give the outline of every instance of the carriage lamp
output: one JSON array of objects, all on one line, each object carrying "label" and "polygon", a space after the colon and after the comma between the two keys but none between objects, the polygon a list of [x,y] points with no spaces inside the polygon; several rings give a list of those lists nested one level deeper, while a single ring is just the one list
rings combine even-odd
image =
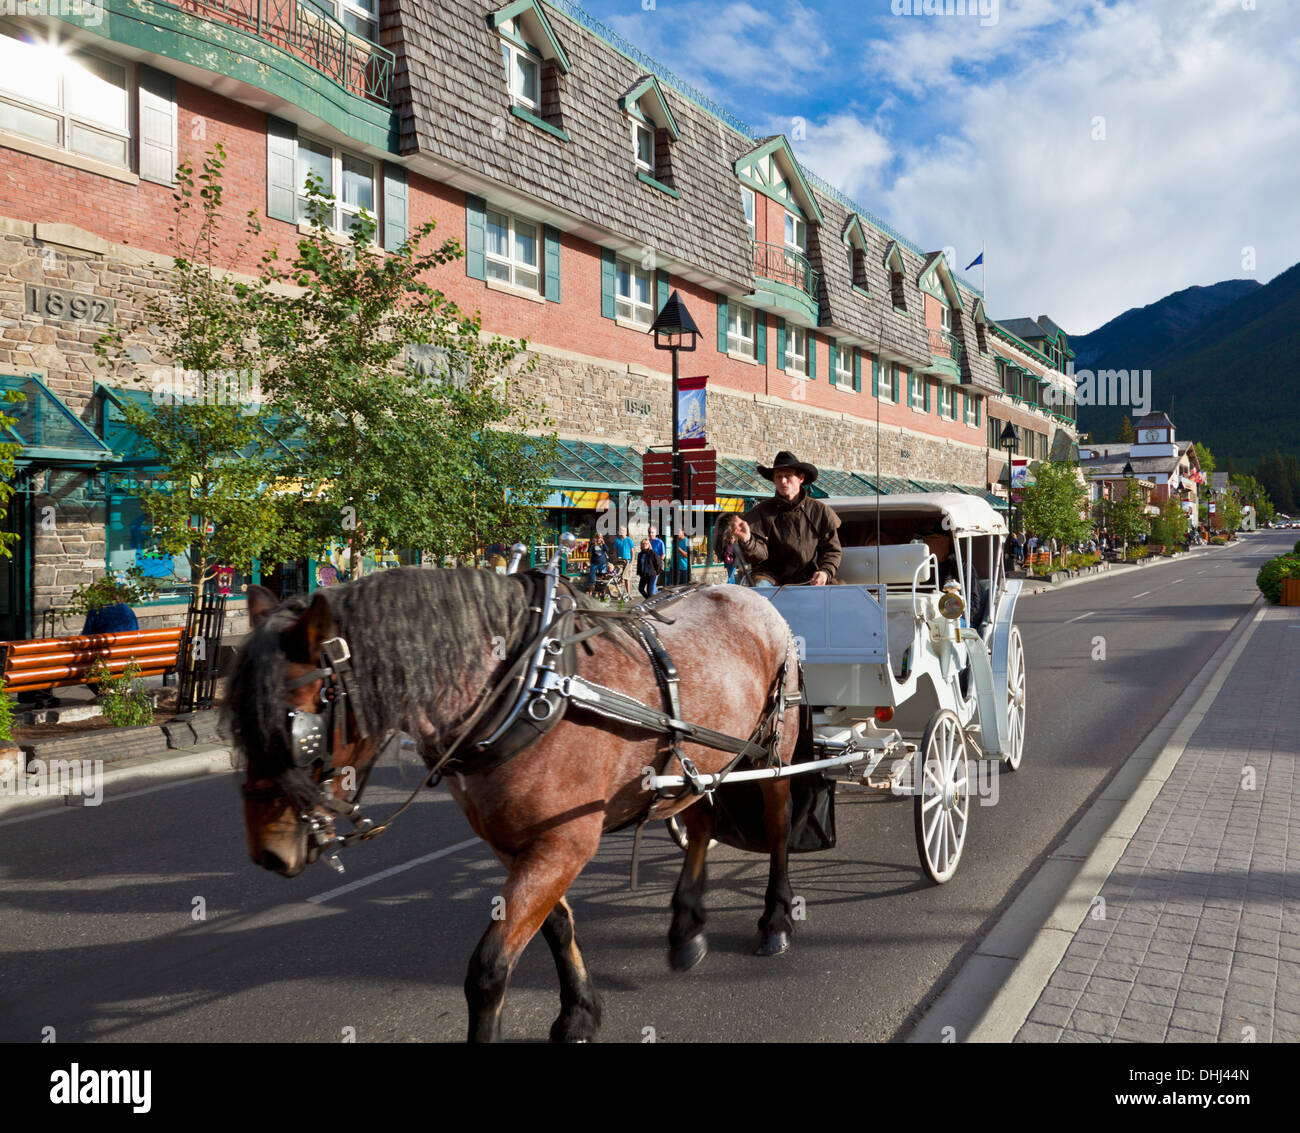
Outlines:
[{"label": "carriage lamp", "polygon": [[945,585],[943,592],[938,602],[938,608],[943,617],[953,620],[960,618],[965,613],[965,603],[960,590],[960,585],[954,581]]},{"label": "carriage lamp", "polygon": [[522,561],[528,550],[527,546],[521,542],[517,542],[511,546],[512,557],[507,569],[507,574],[513,574],[517,572]]}]

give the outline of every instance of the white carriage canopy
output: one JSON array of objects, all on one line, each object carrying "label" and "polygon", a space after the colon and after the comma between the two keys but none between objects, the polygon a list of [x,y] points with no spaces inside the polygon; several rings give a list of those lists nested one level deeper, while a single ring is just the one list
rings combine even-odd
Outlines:
[{"label": "white carriage canopy", "polygon": [[986,501],[975,496],[957,493],[898,493],[888,495],[832,498],[826,501],[842,519],[856,519],[873,518],[878,508],[882,518],[900,519],[931,516],[940,521],[947,520],[946,528],[958,536],[997,535],[1005,536],[1008,531],[1005,521]]}]

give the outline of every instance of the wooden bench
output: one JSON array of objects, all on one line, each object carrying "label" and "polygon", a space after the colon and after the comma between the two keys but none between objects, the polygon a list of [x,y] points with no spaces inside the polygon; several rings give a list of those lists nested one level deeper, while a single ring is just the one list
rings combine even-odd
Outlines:
[{"label": "wooden bench", "polygon": [[84,684],[97,662],[103,659],[112,675],[120,675],[132,661],[139,666],[141,676],[164,675],[177,670],[184,634],[183,626],[107,634],[70,636],[0,643],[4,653],[3,676],[5,693],[46,690],[68,685]]}]

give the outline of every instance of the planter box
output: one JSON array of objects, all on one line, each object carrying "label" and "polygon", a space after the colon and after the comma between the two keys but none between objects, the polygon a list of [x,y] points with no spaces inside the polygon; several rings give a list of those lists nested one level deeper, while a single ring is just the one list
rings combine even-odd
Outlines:
[{"label": "planter box", "polygon": [[1300,578],[1289,578],[1282,580],[1281,595],[1281,606],[1300,606]]}]

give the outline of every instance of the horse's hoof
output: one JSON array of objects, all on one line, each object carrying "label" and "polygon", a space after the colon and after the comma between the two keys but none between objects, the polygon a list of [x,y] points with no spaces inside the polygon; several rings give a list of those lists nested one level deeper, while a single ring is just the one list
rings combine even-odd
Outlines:
[{"label": "horse's hoof", "polygon": [[708,950],[706,935],[700,934],[687,939],[679,945],[670,946],[670,965],[674,971],[686,971],[692,968],[705,958]]},{"label": "horse's hoof", "polygon": [[791,934],[783,929],[765,933],[761,932],[752,950],[753,954],[759,956],[775,956],[789,951],[791,944]]}]

